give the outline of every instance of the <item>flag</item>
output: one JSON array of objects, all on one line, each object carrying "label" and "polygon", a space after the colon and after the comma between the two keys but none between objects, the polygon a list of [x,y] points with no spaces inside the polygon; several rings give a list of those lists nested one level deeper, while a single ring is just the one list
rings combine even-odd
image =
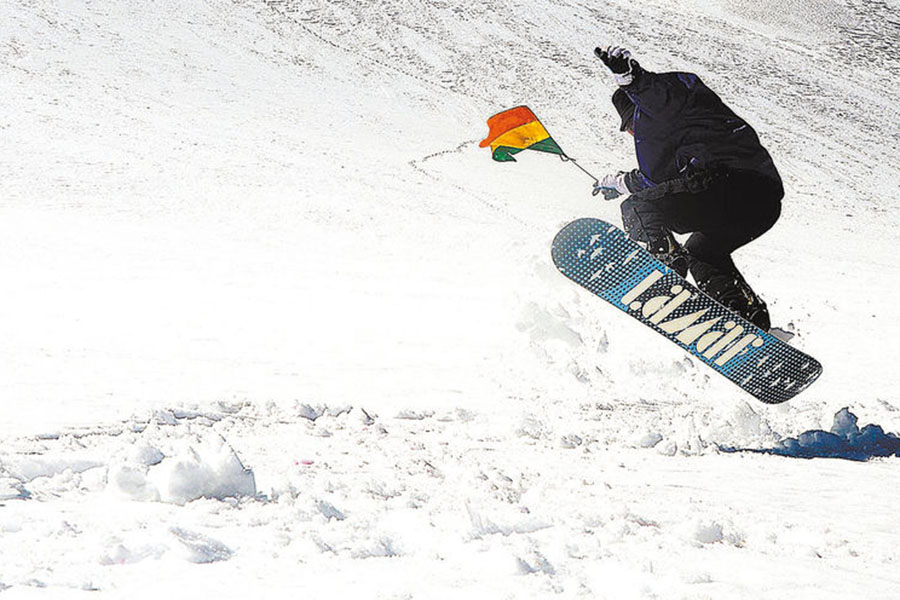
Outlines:
[{"label": "flag", "polygon": [[488,136],[480,142],[479,147],[491,146],[493,159],[499,161],[515,161],[513,155],[526,149],[551,153],[566,156],[562,150],[550,136],[546,129],[527,106],[520,106],[502,112],[490,117],[487,121],[489,132]]}]

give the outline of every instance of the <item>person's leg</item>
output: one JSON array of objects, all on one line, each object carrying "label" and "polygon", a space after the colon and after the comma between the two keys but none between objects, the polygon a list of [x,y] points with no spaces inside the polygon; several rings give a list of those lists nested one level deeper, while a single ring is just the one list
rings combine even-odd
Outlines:
[{"label": "person's leg", "polygon": [[684,181],[674,180],[634,194],[625,200],[620,205],[624,229],[631,239],[643,244],[653,256],[677,272],[683,277],[687,277],[689,256],[673,236],[674,224],[685,209],[685,198],[689,199]]},{"label": "person's leg", "polygon": [[[690,186],[683,180],[675,180],[633,195],[621,204],[623,224],[630,237],[645,244],[652,254],[684,276],[688,267],[698,287],[714,298],[765,329],[769,327],[768,313],[764,303],[747,284],[731,258],[731,253],[771,228],[780,214],[780,201],[784,191],[779,184],[751,172],[727,172],[709,178],[701,189]],[[682,250],[671,233],[693,233]]]},{"label": "person's leg", "polygon": [[704,224],[693,229],[694,232],[684,245],[691,258],[690,273],[701,288],[708,280],[730,275],[738,270],[730,256],[735,250],[763,234],[772,227],[779,217],[783,190],[780,185],[753,173],[735,171],[711,189],[717,206],[712,207]]},{"label": "person's leg", "polygon": [[685,180],[674,180],[632,195],[621,204],[623,227],[632,239],[642,243],[655,257],[686,277],[690,257],[675,239],[672,232],[685,233],[714,228],[725,219],[721,204],[717,200],[720,194],[713,186],[698,190],[689,188]]},{"label": "person's leg", "polygon": [[770,328],[770,318],[766,305],[756,294],[743,278],[730,256],[733,251],[756,238],[772,227],[780,215],[780,201],[784,191],[780,185],[751,173],[736,173],[728,178],[728,185],[721,189],[722,219],[715,228],[694,233],[684,245],[690,257],[690,272],[699,288],[719,302],[765,330]]}]

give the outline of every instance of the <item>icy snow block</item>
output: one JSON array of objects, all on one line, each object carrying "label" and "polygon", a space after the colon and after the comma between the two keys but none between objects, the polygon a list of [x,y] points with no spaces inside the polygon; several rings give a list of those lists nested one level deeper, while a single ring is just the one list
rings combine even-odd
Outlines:
[{"label": "icy snow block", "polygon": [[225,499],[229,497],[252,496],[256,494],[255,478],[252,470],[245,468],[233,449],[219,436],[215,438],[204,440],[179,455],[168,457],[150,469],[148,480],[157,486],[160,500],[177,504],[183,504],[199,498]]},{"label": "icy snow block", "polygon": [[147,479],[146,473],[143,469],[125,465],[116,465],[109,468],[108,475],[108,488],[132,500],[145,501],[159,501],[159,491]]},{"label": "icy snow block", "polygon": [[175,527],[170,530],[173,535],[182,543],[187,553],[186,558],[190,562],[203,564],[227,560],[235,553],[228,547],[219,541],[199,533]]},{"label": "icy snow block", "polygon": [[857,426],[858,418],[846,407],[837,412],[834,417],[833,424],[831,428],[831,432],[841,437],[848,438],[859,433],[859,427]]}]

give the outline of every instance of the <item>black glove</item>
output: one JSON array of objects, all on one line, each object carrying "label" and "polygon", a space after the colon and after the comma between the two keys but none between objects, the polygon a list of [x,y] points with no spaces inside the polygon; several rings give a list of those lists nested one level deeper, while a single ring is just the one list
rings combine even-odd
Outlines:
[{"label": "black glove", "polygon": [[607,67],[614,75],[617,82],[621,87],[632,83],[634,75],[640,68],[636,60],[632,59],[629,51],[620,47],[613,46],[605,49],[595,48],[595,54]]}]

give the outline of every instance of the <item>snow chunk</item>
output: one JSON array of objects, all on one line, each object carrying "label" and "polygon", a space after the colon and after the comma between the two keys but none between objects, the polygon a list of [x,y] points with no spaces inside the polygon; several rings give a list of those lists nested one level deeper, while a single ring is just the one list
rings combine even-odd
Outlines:
[{"label": "snow chunk", "polygon": [[309,404],[303,403],[299,408],[299,416],[314,422],[326,412],[327,408],[323,405],[321,405],[314,407]]},{"label": "snow chunk", "polygon": [[[25,488],[23,484],[19,480],[12,478],[0,478],[0,502],[8,500],[19,499],[25,499],[29,498],[31,494]],[[3,527],[0,525],[0,531],[4,531]]]},{"label": "snow chunk", "polygon": [[347,404],[334,407],[327,407],[326,414],[330,417],[335,418],[348,413],[352,412],[352,405]]},{"label": "snow chunk", "polygon": [[133,500],[144,501],[162,501],[181,505],[201,497],[219,499],[243,496],[254,496],[256,492],[255,478],[252,469],[246,469],[234,451],[221,436],[211,433],[202,437],[190,434],[176,437],[172,440],[165,440],[164,450],[148,442],[138,445],[108,467],[107,489]]},{"label": "snow chunk", "polygon": [[179,504],[183,504],[202,497],[220,499],[229,497],[252,496],[256,494],[255,478],[252,469],[246,469],[234,451],[221,436],[213,435],[189,445],[178,454],[167,457],[150,469],[146,479],[157,488],[161,501]]},{"label": "snow chunk", "polygon": [[663,435],[657,432],[648,432],[637,439],[635,443],[636,446],[642,448],[653,448],[663,440]]},{"label": "snow chunk", "polygon": [[171,528],[171,532],[187,551],[187,561],[195,563],[209,563],[227,560],[235,553],[228,547],[219,541],[199,533],[179,528]]},{"label": "snow chunk", "polygon": [[106,566],[132,564],[137,563],[147,558],[159,559],[166,551],[166,547],[162,545],[143,545],[134,549],[127,547],[120,539],[113,539],[109,541],[109,547],[107,551],[102,553],[98,561],[102,565]]},{"label": "snow chunk", "polygon": [[578,447],[582,445],[583,439],[579,436],[575,434],[570,434],[562,436],[560,444],[563,448],[568,449],[573,449]]},{"label": "snow chunk", "polygon": [[724,544],[739,548],[744,547],[746,539],[743,533],[734,529],[734,528],[727,518],[724,523],[717,520],[698,520],[691,523],[687,524],[687,528],[682,530],[693,545],[700,548],[704,545],[719,544]]},{"label": "snow chunk", "polygon": [[12,456],[6,458],[4,462],[5,470],[14,478],[23,483],[27,483],[41,477],[53,477],[69,471],[73,473],[81,473],[90,469],[104,466],[103,463],[95,460],[65,457],[43,456]]},{"label": "snow chunk", "polygon": [[858,418],[854,414],[850,412],[847,406],[835,414],[831,429],[831,433],[843,438],[849,438],[858,435],[860,431],[857,424]]},{"label": "snow chunk", "polygon": [[160,463],[165,458],[165,454],[159,449],[149,444],[145,443],[136,447],[133,451],[132,458],[138,464],[149,467]]},{"label": "snow chunk", "polygon": [[330,407],[323,404],[313,405],[306,403],[302,403],[297,406],[299,416],[310,421],[314,422],[321,417],[326,416],[335,418],[352,411],[352,405],[347,404],[334,407]]},{"label": "snow chunk", "polygon": [[540,420],[533,416],[528,415],[524,417],[520,426],[515,432],[519,437],[527,437],[538,441],[544,434],[545,430],[544,425]]},{"label": "snow chunk", "polygon": [[173,411],[158,409],[153,411],[151,422],[159,425],[172,426],[178,425],[178,421]]},{"label": "snow chunk", "polygon": [[706,523],[698,523],[693,536],[695,540],[703,544],[709,544],[721,542],[724,538],[724,531],[722,525],[714,521]]},{"label": "snow chunk", "polygon": [[338,509],[328,502],[321,500],[317,502],[317,508],[322,515],[328,520],[334,519],[338,521],[343,521],[346,517],[343,512]]},{"label": "snow chunk", "polygon": [[363,559],[377,557],[392,557],[401,556],[402,554],[392,539],[388,537],[381,537],[368,547],[352,550],[351,557],[355,559]]},{"label": "snow chunk", "polygon": [[160,498],[158,490],[147,479],[145,469],[136,468],[125,465],[116,465],[109,468],[108,476],[108,489],[115,491],[128,498],[140,501],[158,501]]},{"label": "snow chunk", "polygon": [[467,503],[466,508],[469,515],[473,531],[473,537],[480,538],[489,535],[500,534],[507,537],[515,533],[520,534],[530,533],[551,527],[551,524],[530,516],[523,518],[521,512],[513,514],[511,510],[503,518],[503,523],[498,517],[490,518],[478,512]]},{"label": "snow chunk", "polygon": [[658,453],[665,456],[674,456],[678,451],[678,444],[674,440],[670,440],[664,443],[658,443],[655,447]]},{"label": "snow chunk", "polygon": [[525,575],[540,573],[552,576],[556,575],[556,570],[550,562],[540,553],[534,550],[530,559],[519,557],[516,558],[519,573]]},{"label": "snow chunk", "polygon": [[424,420],[433,417],[435,411],[425,410],[421,411],[410,409],[405,409],[400,411],[396,414],[395,419],[404,420]]}]

